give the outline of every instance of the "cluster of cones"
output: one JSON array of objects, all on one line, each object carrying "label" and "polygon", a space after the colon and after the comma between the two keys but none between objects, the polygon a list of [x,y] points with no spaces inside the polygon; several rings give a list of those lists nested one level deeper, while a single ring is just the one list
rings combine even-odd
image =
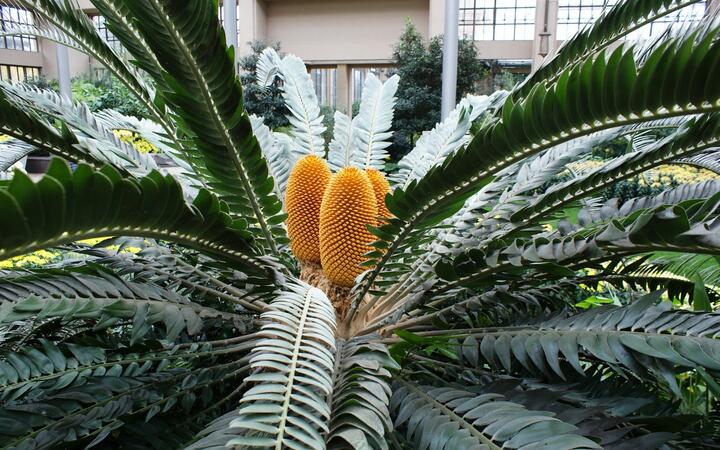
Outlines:
[{"label": "cluster of cones", "polygon": [[373,249],[368,245],[376,239],[367,229],[368,225],[378,225],[380,218],[390,216],[384,201],[386,194],[390,192],[389,183],[379,171],[372,169],[363,170],[355,167],[345,167],[333,175],[324,159],[316,156],[306,156],[297,162],[293,168],[287,184],[285,203],[287,214],[287,226],[293,254],[306,266],[320,267],[324,277],[337,287],[348,288],[352,286],[357,276],[365,270],[361,265],[367,258],[363,255]]}]

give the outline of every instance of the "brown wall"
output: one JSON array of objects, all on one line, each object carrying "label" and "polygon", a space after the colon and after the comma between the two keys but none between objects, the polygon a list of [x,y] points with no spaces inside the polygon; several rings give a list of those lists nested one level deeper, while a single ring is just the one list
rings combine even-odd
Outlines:
[{"label": "brown wall", "polygon": [[346,0],[341,2],[330,0],[311,0],[281,1],[277,0],[264,2],[265,26],[266,32],[263,37],[273,41],[279,39],[285,52],[296,54],[312,64],[347,62],[358,63],[386,62],[391,59],[394,45],[403,31],[405,19],[410,18],[424,36],[428,36],[428,18],[429,4],[428,0]]}]

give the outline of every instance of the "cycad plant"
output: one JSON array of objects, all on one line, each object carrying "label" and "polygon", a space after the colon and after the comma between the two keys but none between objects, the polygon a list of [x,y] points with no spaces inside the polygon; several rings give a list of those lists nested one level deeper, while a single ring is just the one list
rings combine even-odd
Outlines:
[{"label": "cycad plant", "polygon": [[[595,24],[578,33],[513,91],[464,99],[448,118],[422,136],[394,173],[382,176],[389,138],[397,79],[368,78],[357,117],[336,113],[334,137],[326,149],[319,107],[302,60],[266,51],[257,68],[261,86],[280,77],[291,125],[289,133],[274,132],[244,112],[241,86],[217,16],[217,3],[210,0],[92,0],[125,50],[109,48],[83,13],[62,0],[16,0],[37,13],[37,25],[4,32],[41,35],[87,53],[134,93],[154,119],[140,120],[109,111],[93,114],[83,105],[52,93],[21,85],[0,84],[0,131],[15,138],[2,144],[0,159],[7,166],[35,148],[58,156],[38,181],[20,172],[0,187],[0,258],[7,259],[45,248],[63,253],[61,263],[2,272],[0,283],[0,447],[21,449],[92,447],[104,448],[473,449],[716,448],[720,317],[714,311],[718,280],[720,182],[682,185],[654,197],[602,202],[595,197],[608,186],[661,164],[685,163],[716,167],[720,124],[720,25],[713,14],[640,44],[625,40],[638,27],[697,2],[693,0],[626,0],[606,12]],[[568,164],[618,137],[628,140],[630,150],[594,171],[558,178]],[[166,170],[113,135],[117,129],[138,133],[176,163]]]}]

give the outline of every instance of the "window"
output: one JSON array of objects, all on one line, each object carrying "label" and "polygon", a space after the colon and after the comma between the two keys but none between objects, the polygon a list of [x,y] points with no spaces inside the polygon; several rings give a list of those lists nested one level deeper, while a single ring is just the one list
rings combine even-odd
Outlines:
[{"label": "window", "polygon": [[706,2],[703,1],[693,4],[671,13],[656,20],[651,23],[644,26],[630,34],[627,39],[645,39],[658,34],[671,27],[679,26],[686,22],[697,22],[704,16],[706,8]]},{"label": "window", "polygon": [[532,40],[534,36],[536,0],[461,0],[459,14],[459,29],[460,35],[473,40]]},{"label": "window", "polygon": [[[618,0],[560,0],[558,7],[557,39],[562,40],[568,39],[588,24],[593,22],[599,18],[605,8],[609,8],[616,4]],[[628,39],[644,39],[656,34],[674,25],[682,23],[687,20],[692,21],[700,20],[705,11],[705,2],[699,2],[660,18],[652,23],[644,26],[629,35]]]},{"label": "window", "polygon": [[[34,26],[34,17],[32,13],[27,10],[4,5],[0,5],[0,24],[3,31],[9,30],[24,26]],[[32,52],[38,51],[37,39],[33,36],[25,35],[0,36],[0,48]]]},{"label": "window", "polygon": [[336,68],[326,68],[310,67],[310,76],[320,105],[334,106],[336,103]]},{"label": "window", "polygon": [[368,73],[372,73],[378,77],[383,82],[387,80],[390,76],[390,72],[391,68],[387,67],[360,67],[356,68],[352,68],[352,98],[353,102],[360,101],[362,97],[363,86]]},{"label": "window", "polygon": [[8,82],[23,82],[32,79],[38,79],[40,76],[40,68],[38,67],[21,66],[0,64],[0,80]]},{"label": "window", "polygon": [[120,46],[119,40],[109,31],[106,25],[104,17],[99,15],[93,15],[92,18],[93,23],[98,33],[103,40],[111,46],[116,47]]}]

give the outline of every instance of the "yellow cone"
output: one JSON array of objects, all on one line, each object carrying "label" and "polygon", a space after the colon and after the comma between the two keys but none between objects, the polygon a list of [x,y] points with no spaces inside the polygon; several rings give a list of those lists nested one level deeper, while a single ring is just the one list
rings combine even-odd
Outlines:
[{"label": "yellow cone", "polygon": [[366,172],[369,178],[374,191],[378,210],[378,215],[386,218],[391,217],[391,213],[387,208],[385,202],[385,197],[390,191],[390,187],[389,183],[383,174],[379,170],[368,168]]},{"label": "yellow cone", "polygon": [[368,244],[376,240],[365,227],[369,224],[375,224],[378,213],[374,192],[368,176],[363,170],[351,166],[339,171],[331,180],[324,195],[320,215],[320,247],[321,263],[326,276],[331,282],[344,287],[351,287],[356,277],[365,270],[359,265],[367,259],[363,255],[372,249]]},{"label": "yellow cone", "polygon": [[288,215],[287,220],[288,235],[291,242],[291,250],[298,260],[316,262],[320,262],[319,231],[319,219],[322,200],[325,190],[332,175],[328,166],[324,159],[311,155],[299,160],[293,168],[288,181],[285,198],[285,207]]}]

